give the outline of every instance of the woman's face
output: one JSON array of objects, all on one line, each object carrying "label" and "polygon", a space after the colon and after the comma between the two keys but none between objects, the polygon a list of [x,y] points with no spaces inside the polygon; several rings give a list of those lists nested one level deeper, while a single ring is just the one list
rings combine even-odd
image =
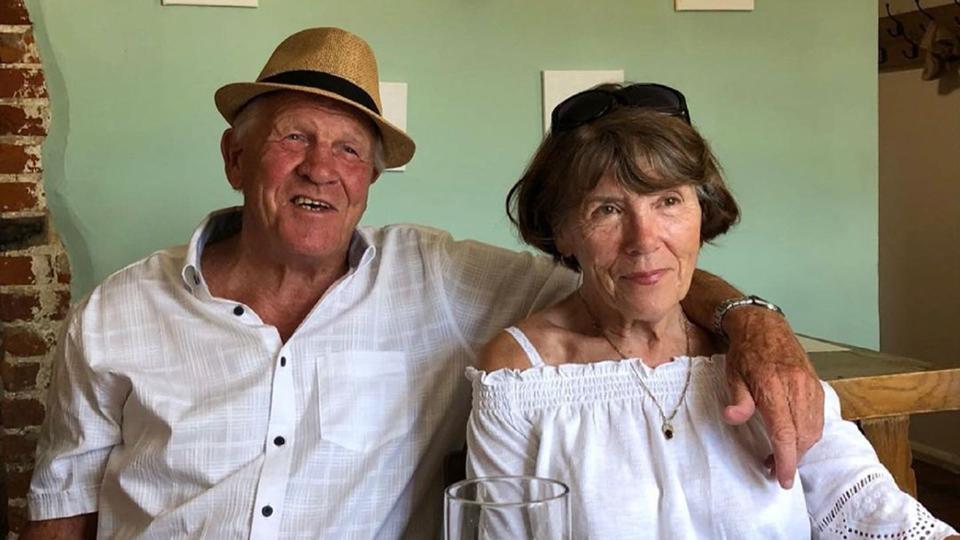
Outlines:
[{"label": "woman's face", "polygon": [[693,185],[685,185],[648,194],[637,194],[625,188],[611,175],[605,175],[587,195],[561,228],[557,243],[562,255],[574,255],[581,266],[585,290],[628,319],[656,322],[671,312],[688,291],[700,248],[701,208]]}]

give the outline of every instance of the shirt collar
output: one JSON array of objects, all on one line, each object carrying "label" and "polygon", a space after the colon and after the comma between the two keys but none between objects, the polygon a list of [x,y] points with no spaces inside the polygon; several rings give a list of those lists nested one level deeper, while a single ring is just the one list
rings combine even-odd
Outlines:
[{"label": "shirt collar", "polygon": [[371,240],[370,231],[362,229],[354,229],[352,236],[350,246],[348,253],[348,264],[351,272],[368,265],[376,255],[376,249]]},{"label": "shirt collar", "polygon": [[[239,232],[242,226],[241,207],[231,207],[211,212],[196,228],[190,240],[181,274],[184,283],[191,291],[205,283],[201,271],[201,261],[204,249],[207,244],[221,240]],[[370,263],[376,255],[376,249],[371,240],[369,231],[358,229],[353,231],[348,252],[348,273],[352,273]]]}]

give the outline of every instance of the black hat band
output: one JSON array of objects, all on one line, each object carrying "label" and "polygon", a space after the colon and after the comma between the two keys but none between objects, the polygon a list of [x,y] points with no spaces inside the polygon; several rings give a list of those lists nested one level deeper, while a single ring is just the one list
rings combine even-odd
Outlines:
[{"label": "black hat band", "polygon": [[363,106],[378,115],[382,114],[374,101],[365,90],[348,80],[341,77],[324,72],[304,70],[296,70],[279,73],[263,79],[257,82],[264,82],[309,87],[333,93]]}]

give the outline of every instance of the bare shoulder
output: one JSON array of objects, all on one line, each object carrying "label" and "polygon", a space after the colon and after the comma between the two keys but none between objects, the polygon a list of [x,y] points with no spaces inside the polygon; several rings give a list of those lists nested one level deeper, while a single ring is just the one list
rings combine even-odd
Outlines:
[{"label": "bare shoulder", "polygon": [[525,352],[513,336],[503,330],[491,339],[482,350],[478,359],[477,368],[484,371],[489,372],[504,368],[511,369],[525,369],[530,367],[530,362]]},{"label": "bare shoulder", "polygon": [[[515,324],[546,363],[553,365],[566,362],[569,337],[570,332],[561,326],[557,325],[550,308]],[[500,369],[526,369],[531,367],[530,359],[515,337],[504,330],[497,334],[486,346],[479,357],[478,368],[488,372]]]},{"label": "bare shoulder", "polygon": [[[496,335],[483,349],[478,360],[478,368],[488,372],[503,368],[512,369],[526,369],[531,367],[531,361],[524,349],[513,335],[504,330]],[[527,318],[514,324],[534,347],[540,355],[544,357],[544,344],[550,343],[550,337],[544,334],[549,333],[552,327],[547,316],[552,307],[534,314]]]},{"label": "bare shoulder", "polygon": [[[575,296],[571,295],[565,299],[515,324],[547,364],[553,365],[566,363],[571,355],[571,345],[576,343],[578,334],[571,332],[571,314],[573,310],[571,306],[576,304]],[[489,372],[499,369],[526,369],[531,367],[531,362],[525,351],[513,336],[504,330],[497,334],[484,348],[480,354],[477,367],[482,370]]]}]

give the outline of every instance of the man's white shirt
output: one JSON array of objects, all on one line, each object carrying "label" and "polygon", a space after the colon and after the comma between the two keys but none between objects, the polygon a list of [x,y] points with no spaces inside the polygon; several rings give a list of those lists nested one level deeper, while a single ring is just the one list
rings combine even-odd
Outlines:
[{"label": "man's white shirt", "polygon": [[240,213],[233,209],[212,213],[195,232],[188,246],[160,251],[112,275],[74,308],[60,341],[29,501],[30,517],[35,521],[99,511],[99,536],[106,538],[432,538],[440,534],[443,456],[463,446],[470,388],[463,374],[479,347],[503,327],[559,299],[575,287],[574,275],[546,259],[470,241],[454,241],[446,232],[410,225],[357,229],[350,247],[348,272],[325,294],[286,343],[247,306],[211,296],[199,266],[204,245],[237,231]]}]

